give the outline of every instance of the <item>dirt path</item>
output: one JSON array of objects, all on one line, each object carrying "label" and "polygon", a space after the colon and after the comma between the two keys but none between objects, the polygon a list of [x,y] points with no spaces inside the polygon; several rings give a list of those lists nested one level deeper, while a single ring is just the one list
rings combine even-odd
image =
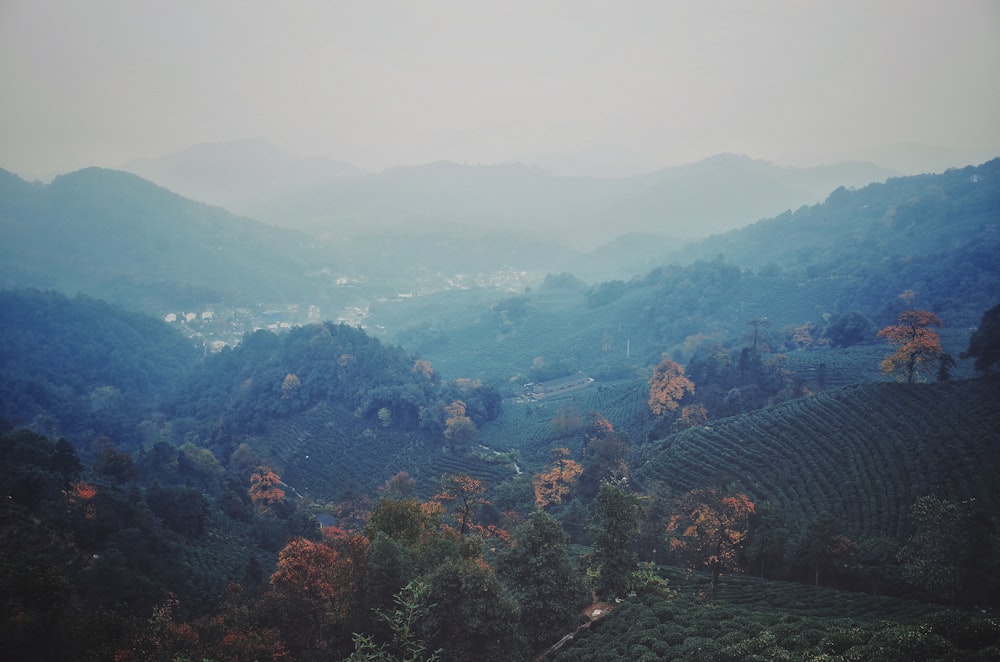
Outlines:
[{"label": "dirt path", "polygon": [[558,642],[535,657],[535,662],[541,662],[551,654],[559,650],[567,641],[571,640],[584,629],[589,628],[591,624],[607,615],[615,606],[604,602],[594,602],[581,612],[583,615],[587,616],[588,620],[579,626],[573,631],[562,637]]}]

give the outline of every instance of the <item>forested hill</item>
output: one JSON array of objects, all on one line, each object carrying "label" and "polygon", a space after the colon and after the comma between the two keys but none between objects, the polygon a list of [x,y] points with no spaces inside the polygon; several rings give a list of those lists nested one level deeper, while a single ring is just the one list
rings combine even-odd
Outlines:
[{"label": "forested hill", "polygon": [[153,311],[223,302],[233,306],[267,301],[282,302],[294,294],[294,301],[307,300],[303,292],[315,293],[314,301],[322,301],[321,286],[307,275],[317,270],[309,240],[289,230],[273,228],[182,197],[131,174],[97,168],[89,168],[55,178],[49,185],[30,184],[7,172],[0,173],[0,275],[0,286],[53,288],[72,295],[79,292],[143,310]]},{"label": "forested hill", "polygon": [[54,292],[0,290],[0,418],[53,435],[64,435],[81,440],[100,434],[129,440],[136,434],[135,425],[156,410],[184,382],[198,357],[189,340],[159,320],[81,295],[71,299]]},{"label": "forested hill", "polygon": [[[139,456],[160,439],[191,442],[225,463],[241,443],[249,444],[263,461],[279,465],[297,483],[329,498],[351,484],[368,492],[402,469],[421,475],[421,464],[432,464],[446,440],[456,452],[466,453],[471,440],[443,434],[450,416],[444,407],[461,400],[461,417],[471,426],[481,426],[498,416],[501,396],[496,387],[471,380],[442,381],[432,366],[353,327],[330,323],[308,325],[280,334],[262,331],[247,335],[237,347],[201,357],[186,338],[162,321],[82,296],[71,299],[54,292],[23,290],[0,293],[0,419],[55,437],[64,436],[85,452],[98,437]],[[499,475],[485,463],[472,459],[461,464],[466,472]],[[427,478],[423,486],[430,490],[442,471]]]},{"label": "forested hill", "polygon": [[[957,356],[982,313],[998,303],[1000,276],[1000,158],[981,165],[939,174],[894,179],[857,190],[840,189],[825,202],[701,242],[678,253],[659,252],[654,269],[643,252],[644,275],[589,284],[570,273],[552,274],[537,288],[513,295],[458,291],[370,306],[369,327],[430,360],[446,374],[466,366],[474,356],[481,374],[502,379],[529,379],[532,362],[540,356],[549,364],[562,363],[595,376],[621,375],[654,363],[664,351],[685,362],[699,347],[717,343],[744,346],[750,320],[768,320],[767,343],[771,350],[790,351],[830,340],[834,346],[877,342],[876,330],[893,322],[905,305],[935,312],[945,325],[947,351]],[[777,336],[792,328],[809,329],[814,338],[789,343]],[[850,320],[857,322],[851,340],[830,335]],[[613,259],[597,251],[589,257],[595,264],[632,254],[622,246]]]},{"label": "forested hill", "polygon": [[708,485],[733,485],[753,496],[756,501],[776,504],[792,541],[823,513],[830,513],[845,534],[858,540],[876,537],[905,538],[907,509],[918,497],[929,495],[966,505],[971,512],[994,513],[1000,511],[1000,447],[995,443],[1000,426],[1000,381],[972,380],[962,382],[927,384],[866,384],[830,391],[747,414],[719,420],[674,434],[638,451],[633,478],[647,490],[658,480],[680,491]]},{"label": "forested hill", "polygon": [[858,189],[838,188],[821,204],[808,206],[705,240],[690,250],[689,255],[710,257],[720,253],[741,266],[757,268],[766,265],[818,275],[845,275],[857,269],[859,265],[934,255],[946,258],[949,254],[976,246],[991,247],[1000,243],[1000,157],[981,165],[949,170],[944,173],[895,178]]}]

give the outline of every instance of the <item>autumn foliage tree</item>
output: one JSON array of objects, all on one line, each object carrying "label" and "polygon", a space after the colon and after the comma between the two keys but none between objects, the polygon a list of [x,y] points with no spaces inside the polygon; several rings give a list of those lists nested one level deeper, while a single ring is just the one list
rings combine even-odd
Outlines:
[{"label": "autumn foliage tree", "polygon": [[550,505],[562,503],[569,494],[583,470],[581,464],[569,458],[569,450],[565,448],[559,448],[552,451],[555,458],[554,462],[532,477],[531,482],[537,507],[543,509]]},{"label": "autumn foliage tree", "polygon": [[431,362],[424,360],[417,359],[412,368],[413,372],[421,375],[429,380],[433,380],[435,375]]},{"label": "autumn foliage tree", "polygon": [[246,595],[238,584],[230,584],[227,588],[221,610],[215,614],[207,614],[186,622],[178,620],[177,613],[180,603],[174,595],[168,595],[162,604],[157,606],[144,626],[139,628],[130,642],[115,652],[115,662],[147,662],[151,660],[225,660],[233,662],[253,662],[257,660],[288,661],[292,660],[276,627],[261,625],[256,604]]},{"label": "autumn foliage tree", "polygon": [[250,486],[248,493],[258,511],[270,514],[274,512],[275,507],[282,505],[285,501],[286,492],[283,488],[280,476],[267,466],[260,466],[250,475]]},{"label": "autumn foliage tree", "polygon": [[888,375],[901,371],[905,374],[907,383],[912,383],[921,365],[937,361],[942,353],[941,339],[931,326],[942,327],[942,322],[938,316],[931,312],[918,310],[911,310],[899,313],[897,324],[885,327],[878,332],[878,337],[883,337],[892,345],[897,347],[896,351],[881,362],[881,373]]},{"label": "autumn foliage tree", "polygon": [[694,394],[695,388],[693,382],[684,376],[684,368],[664,354],[659,364],[655,367],[653,375],[649,381],[650,389],[648,404],[654,416],[659,416],[668,411],[676,411],[685,395]]},{"label": "autumn foliage tree", "polygon": [[447,417],[445,421],[445,436],[454,448],[461,449],[469,449],[478,437],[478,432],[471,418],[466,415],[466,404],[459,399],[444,407],[445,413]]},{"label": "autumn foliage tree", "polygon": [[490,503],[485,498],[486,488],[482,481],[467,475],[459,474],[445,476],[442,480],[439,493],[434,496],[434,500],[441,504],[451,513],[458,527],[459,534],[464,535],[471,529],[478,507]]},{"label": "autumn foliage tree", "polygon": [[267,604],[278,622],[290,647],[301,650],[316,650],[325,647],[332,627],[347,618],[354,602],[357,584],[363,570],[365,540],[359,536],[340,543],[344,549],[339,550],[325,542],[316,542],[303,538],[293,538],[279,553],[276,569],[270,579],[271,588],[266,597]]},{"label": "autumn foliage tree", "polygon": [[712,573],[712,600],[716,598],[720,575],[738,569],[737,556],[747,537],[750,519],[755,511],[755,505],[745,494],[739,493],[725,496],[714,488],[702,488],[689,491],[676,500],[674,513],[669,520],[667,531],[671,551],[679,555],[695,568],[705,568]]}]

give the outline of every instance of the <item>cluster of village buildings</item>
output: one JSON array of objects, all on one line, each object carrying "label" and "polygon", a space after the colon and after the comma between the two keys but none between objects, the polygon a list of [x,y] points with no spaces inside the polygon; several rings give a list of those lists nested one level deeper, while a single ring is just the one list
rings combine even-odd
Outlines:
[{"label": "cluster of village buildings", "polygon": [[[221,351],[224,347],[237,345],[245,334],[264,329],[276,332],[323,321],[320,308],[316,305],[282,304],[260,304],[254,308],[215,306],[196,312],[169,312],[164,314],[163,319],[167,324],[176,325],[186,336],[194,341],[203,343],[206,350],[212,352]],[[350,307],[342,311],[335,321],[361,327],[367,313],[366,309],[359,307]]]},{"label": "cluster of village buildings", "polygon": [[[215,305],[194,311],[169,311],[163,313],[163,320],[168,324],[177,326],[189,338],[204,345],[206,351],[217,352],[227,346],[232,347],[238,344],[245,334],[264,329],[277,332],[299,326],[330,320],[364,329],[369,310],[367,305],[346,306],[334,315],[322,314],[319,306],[308,304],[259,304],[254,307],[231,307]],[[537,278],[537,274],[509,269],[472,275],[460,274],[447,277],[437,273],[425,281],[418,279],[413,290],[398,293],[389,297],[378,297],[377,302],[400,301],[445,290],[456,289],[489,288],[505,291],[521,291]],[[340,287],[358,287],[364,284],[365,280],[343,276],[334,281]]]}]

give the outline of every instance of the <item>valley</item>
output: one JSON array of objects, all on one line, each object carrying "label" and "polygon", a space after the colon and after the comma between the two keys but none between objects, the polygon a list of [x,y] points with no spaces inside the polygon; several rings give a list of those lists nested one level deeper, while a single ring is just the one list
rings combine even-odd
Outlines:
[{"label": "valley", "polygon": [[[997,622],[1000,394],[996,376],[1000,274],[1000,159],[976,166],[834,190],[824,201],[685,243],[627,235],[588,251],[538,241],[523,228],[489,234],[445,224],[418,242],[397,227],[338,241],[255,221],[180,196],[127,173],[89,169],[42,184],[1,177],[0,224],[7,240],[0,250],[0,412],[5,503],[1,523],[4,599],[18,616],[3,620],[5,643],[24,657],[78,659],[380,659],[371,651],[410,646],[423,659],[532,659],[573,629],[595,596],[615,608],[544,659],[846,659],[990,659],[1000,646]],[[393,630],[384,618],[412,619],[408,634]]]}]

